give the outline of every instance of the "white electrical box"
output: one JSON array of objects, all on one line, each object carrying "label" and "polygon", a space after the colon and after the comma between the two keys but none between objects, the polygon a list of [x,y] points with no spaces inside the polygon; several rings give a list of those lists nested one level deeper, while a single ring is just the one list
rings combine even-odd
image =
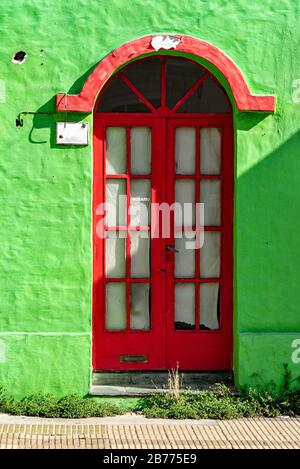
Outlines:
[{"label": "white electrical box", "polygon": [[57,122],[56,133],[56,144],[71,145],[88,145],[88,123],[86,122],[75,123],[71,122]]}]

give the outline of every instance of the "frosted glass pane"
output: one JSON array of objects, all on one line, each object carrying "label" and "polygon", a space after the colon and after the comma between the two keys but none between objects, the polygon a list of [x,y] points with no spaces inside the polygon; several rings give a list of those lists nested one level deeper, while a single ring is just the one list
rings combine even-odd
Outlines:
[{"label": "frosted glass pane", "polygon": [[179,207],[175,206],[175,226],[191,226],[195,224],[195,181],[184,179],[180,180],[176,180],[175,185],[175,202],[179,204]]},{"label": "frosted glass pane", "polygon": [[125,239],[119,237],[119,232],[106,231],[107,237],[105,242],[106,246],[106,276],[112,278],[124,278],[126,275],[125,249]]},{"label": "frosted glass pane", "polygon": [[130,293],[130,328],[133,330],[146,330],[150,329],[150,285],[141,283],[132,283]]},{"label": "frosted glass pane", "polygon": [[126,329],[126,287],[125,283],[106,283],[106,330],[119,330]]},{"label": "frosted glass pane", "polygon": [[135,127],[131,129],[131,174],[137,174],[142,175],[151,173],[151,129],[147,127]]},{"label": "frosted glass pane", "polygon": [[131,232],[131,278],[146,278],[150,277],[150,251],[150,238],[141,237],[149,234],[146,232],[140,232]]},{"label": "frosted glass pane", "polygon": [[204,203],[204,222],[205,226],[220,226],[220,181],[212,180],[202,180],[200,184],[200,202]]},{"label": "frosted glass pane", "polygon": [[208,278],[219,277],[220,273],[220,232],[208,232],[206,231],[204,235],[204,242],[203,246],[200,251],[200,276],[204,278]]},{"label": "frosted glass pane", "polygon": [[125,179],[108,179],[106,182],[106,200],[108,205],[107,212],[107,226],[118,226],[126,224],[126,183]]},{"label": "frosted glass pane", "polygon": [[196,128],[191,128],[184,127],[176,129],[175,152],[175,156],[176,174],[195,174],[195,160],[196,138]]},{"label": "frosted glass pane", "polygon": [[219,283],[204,283],[200,285],[200,328],[214,330],[219,329],[219,321],[218,317],[219,305]]},{"label": "frosted glass pane", "polygon": [[131,180],[131,205],[130,209],[131,217],[131,226],[148,226],[150,223],[150,213],[151,181],[146,179],[138,179],[134,180]]},{"label": "frosted glass pane", "polygon": [[200,132],[200,152],[201,156],[200,163],[200,170],[201,174],[208,175],[216,175],[220,174],[220,169],[221,141],[221,134],[220,129],[216,128],[202,128]]},{"label": "frosted glass pane", "polygon": [[175,253],[175,278],[191,278],[195,277],[195,249],[189,249],[189,245],[188,241],[193,241],[195,238],[195,232],[182,232],[182,238],[175,238],[175,247],[178,252]]},{"label": "frosted glass pane", "polygon": [[189,284],[177,283],[179,284],[175,284],[175,329],[182,330],[195,329],[195,286],[193,283]]},{"label": "frosted glass pane", "polygon": [[106,130],[106,174],[126,174],[126,129],[121,127],[108,127]]}]

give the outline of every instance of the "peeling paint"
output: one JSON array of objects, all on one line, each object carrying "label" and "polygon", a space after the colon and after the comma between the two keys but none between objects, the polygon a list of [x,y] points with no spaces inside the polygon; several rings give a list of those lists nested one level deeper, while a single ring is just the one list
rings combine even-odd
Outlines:
[{"label": "peeling paint", "polygon": [[181,41],[179,37],[168,35],[165,36],[162,35],[158,36],[154,36],[152,39],[151,44],[155,51],[162,49],[168,50],[172,49],[176,49],[177,46]]}]

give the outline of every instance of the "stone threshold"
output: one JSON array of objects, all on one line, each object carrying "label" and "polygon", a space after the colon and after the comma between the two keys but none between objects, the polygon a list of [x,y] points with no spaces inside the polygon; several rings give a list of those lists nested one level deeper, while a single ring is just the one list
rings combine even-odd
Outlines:
[{"label": "stone threshold", "polygon": [[[90,395],[97,396],[139,396],[168,391],[169,387],[168,380],[170,374],[166,371],[132,371],[100,372],[93,372],[92,385],[90,391]],[[233,387],[233,379],[231,371],[195,372],[185,372],[180,372],[180,389],[195,392],[201,390],[209,390],[219,383],[223,383]]]}]

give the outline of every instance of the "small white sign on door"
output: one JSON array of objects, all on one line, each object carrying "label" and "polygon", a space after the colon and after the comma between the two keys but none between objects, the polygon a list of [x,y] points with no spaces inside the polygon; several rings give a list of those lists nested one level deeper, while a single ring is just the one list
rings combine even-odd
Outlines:
[{"label": "small white sign on door", "polygon": [[74,122],[57,122],[56,133],[56,144],[75,145],[88,145],[88,123],[86,122],[72,123]]}]

